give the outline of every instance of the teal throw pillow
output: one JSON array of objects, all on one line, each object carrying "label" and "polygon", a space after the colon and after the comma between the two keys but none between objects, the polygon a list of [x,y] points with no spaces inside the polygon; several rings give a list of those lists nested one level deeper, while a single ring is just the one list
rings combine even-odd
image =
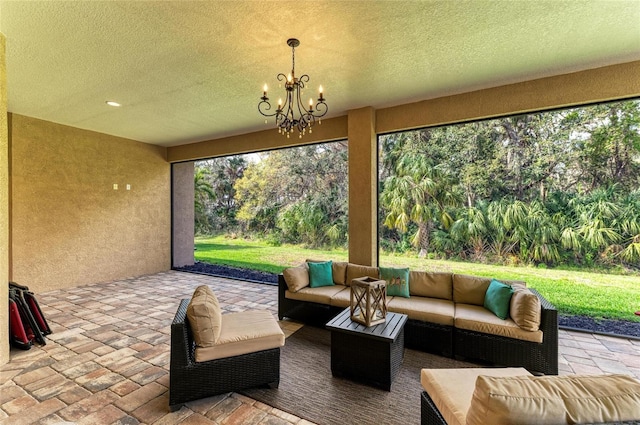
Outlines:
[{"label": "teal throw pillow", "polygon": [[510,301],[514,291],[512,287],[501,282],[493,278],[485,294],[484,307],[491,311],[498,317],[504,320],[509,316]]},{"label": "teal throw pillow", "polygon": [[309,272],[309,286],[312,288],[334,285],[332,273],[332,260],[327,262],[308,262]]},{"label": "teal throw pillow", "polygon": [[398,296],[408,298],[410,297],[409,286],[409,268],[390,268],[380,267],[380,278],[386,281],[386,292],[388,296]]}]

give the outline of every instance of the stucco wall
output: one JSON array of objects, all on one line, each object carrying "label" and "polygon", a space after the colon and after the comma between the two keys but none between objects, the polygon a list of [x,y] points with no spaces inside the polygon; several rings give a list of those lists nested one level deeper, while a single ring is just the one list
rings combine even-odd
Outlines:
[{"label": "stucco wall", "polygon": [[534,80],[471,92],[392,107],[378,110],[376,116],[376,133],[383,133],[425,127],[513,114],[565,107],[632,97],[640,95],[640,61],[631,62]]},{"label": "stucco wall", "polygon": [[[157,272],[170,268],[171,225],[170,220],[170,166],[166,161],[166,149],[159,147],[18,115],[11,115],[11,213],[12,279],[26,285],[36,292]],[[118,190],[114,190],[113,184],[118,184]]]},{"label": "stucco wall", "polygon": [[[349,174],[349,194],[357,194],[357,196],[349,196],[349,261],[358,264],[377,266],[377,249],[378,245],[377,236],[378,231],[377,224],[377,137],[375,133],[375,109],[367,107],[356,110],[350,111],[348,117],[348,138],[349,154],[348,158]],[[351,237],[352,234],[358,234],[356,238]]]},{"label": "stucco wall", "polygon": [[172,240],[172,267],[178,267],[185,266],[194,264],[194,199],[195,195],[194,178],[194,162],[186,162],[184,163],[173,164],[172,173],[172,204],[173,220],[172,231],[173,235]]},{"label": "stucco wall", "polygon": [[[9,262],[9,196],[9,155],[7,109],[6,84],[5,49],[5,36],[0,32],[0,307],[0,323],[1,329],[8,329],[8,309],[4,306],[7,306],[8,300]],[[0,338],[0,365],[6,363],[9,358],[9,343],[8,338]]]}]

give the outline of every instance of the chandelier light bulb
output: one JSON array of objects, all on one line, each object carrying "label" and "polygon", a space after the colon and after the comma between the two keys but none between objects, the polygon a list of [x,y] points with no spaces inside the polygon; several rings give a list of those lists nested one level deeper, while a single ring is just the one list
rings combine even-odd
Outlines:
[{"label": "chandelier light bulb", "polygon": [[329,111],[323,95],[323,88],[319,85],[319,97],[315,105],[312,97],[309,101],[308,110],[303,99],[304,91],[310,79],[306,73],[296,78],[295,69],[295,48],[300,45],[299,39],[287,39],[287,44],[292,50],[292,63],[291,72],[287,75],[281,73],[276,76],[281,90],[283,82],[285,91],[282,97],[278,99],[277,108],[274,112],[267,96],[268,90],[267,83],[263,87],[263,95],[258,105],[258,110],[264,117],[274,117],[276,126],[279,132],[289,138],[291,133],[296,129],[301,139],[307,132],[311,133],[311,127],[317,123],[321,123],[320,119]]}]

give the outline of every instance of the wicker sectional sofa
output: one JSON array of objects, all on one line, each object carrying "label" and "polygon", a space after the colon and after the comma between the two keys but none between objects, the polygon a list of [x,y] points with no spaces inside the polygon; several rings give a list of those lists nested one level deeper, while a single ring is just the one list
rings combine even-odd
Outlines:
[{"label": "wicker sectional sofa", "polygon": [[[515,291],[511,303],[511,316],[504,321],[483,307],[484,297],[492,279],[487,278],[438,272],[409,271],[409,297],[387,296],[387,311],[407,314],[409,318],[405,327],[405,347],[436,353],[449,357],[461,357],[500,366],[523,367],[535,374],[558,375],[558,323],[557,310],[541,295],[521,282],[507,282]],[[344,262],[332,262],[333,286],[310,287],[307,263],[283,271],[279,278],[279,292],[278,315],[280,319],[287,317],[309,323],[322,325],[348,306],[350,302],[349,282],[354,278],[365,277],[379,278],[381,269]],[[526,299],[525,306],[529,306],[533,311],[522,311],[523,305],[515,304],[517,292],[519,300]]]}]

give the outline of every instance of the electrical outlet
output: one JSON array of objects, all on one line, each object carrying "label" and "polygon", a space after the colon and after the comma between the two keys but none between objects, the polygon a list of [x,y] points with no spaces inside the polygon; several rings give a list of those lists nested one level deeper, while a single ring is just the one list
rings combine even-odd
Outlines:
[{"label": "electrical outlet", "polygon": [[116,182],[114,185],[113,183],[113,188],[114,190],[118,190],[118,185]]}]

